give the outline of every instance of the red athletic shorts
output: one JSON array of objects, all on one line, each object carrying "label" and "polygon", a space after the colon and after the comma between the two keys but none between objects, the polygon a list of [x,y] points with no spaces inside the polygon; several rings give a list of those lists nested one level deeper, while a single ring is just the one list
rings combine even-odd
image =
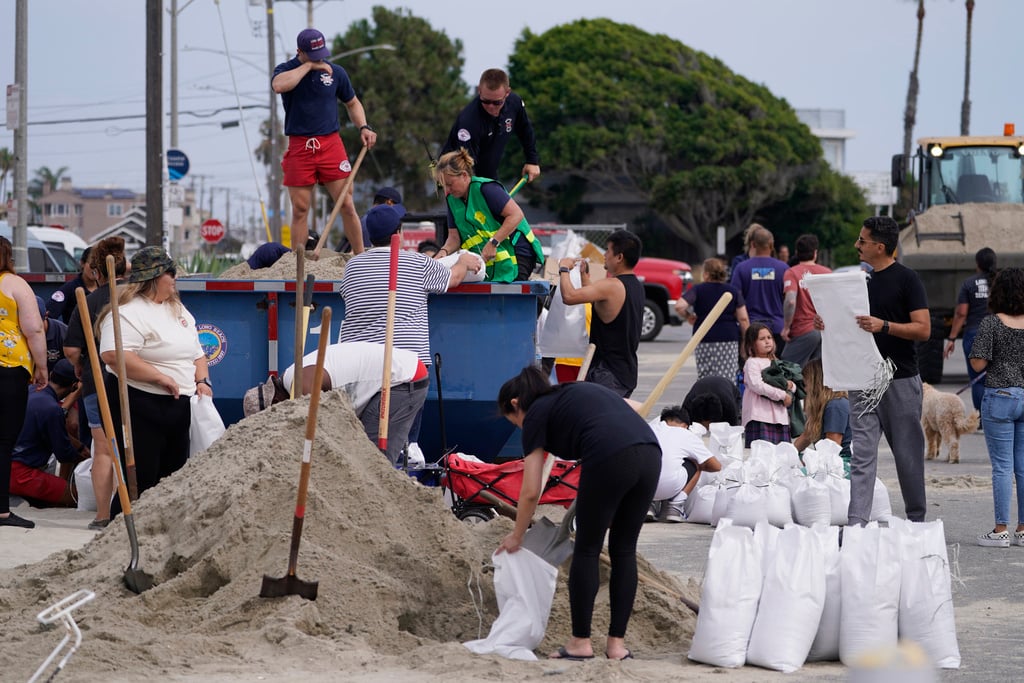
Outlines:
[{"label": "red athletic shorts", "polygon": [[281,163],[284,174],[283,186],[300,187],[326,183],[347,177],[352,170],[343,142],[336,132],[321,136],[290,136],[288,148]]},{"label": "red athletic shorts", "polygon": [[68,486],[68,482],[61,478],[47,473],[41,470],[29,467],[18,461],[12,460],[11,469],[10,493],[22,497],[52,504],[60,503]]}]

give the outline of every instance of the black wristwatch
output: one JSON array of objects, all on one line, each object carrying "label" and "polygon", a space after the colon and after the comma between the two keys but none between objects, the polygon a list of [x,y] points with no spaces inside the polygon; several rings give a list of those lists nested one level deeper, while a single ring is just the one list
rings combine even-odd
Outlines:
[{"label": "black wristwatch", "polygon": [[488,240],[490,244],[497,248],[500,244],[500,242],[496,239],[493,237]]},{"label": "black wristwatch", "polygon": [[561,274],[567,273],[571,273],[571,269],[567,267],[560,267],[558,272]]},{"label": "black wristwatch", "polygon": [[204,384],[211,388],[212,390],[213,386],[213,385],[209,379],[210,378],[201,378],[203,379],[199,379],[195,380],[197,385],[200,384]]},{"label": "black wristwatch", "polygon": [[889,334],[889,321],[883,321],[883,324],[881,332],[885,334]]},{"label": "black wristwatch", "polygon": [[369,124],[365,124],[359,127],[360,131],[364,129],[368,130],[371,132],[375,132],[374,128],[372,128]]},{"label": "black wristwatch", "polygon": [[947,341],[951,343],[955,343],[956,339],[955,337],[949,337],[951,338],[947,338]]}]

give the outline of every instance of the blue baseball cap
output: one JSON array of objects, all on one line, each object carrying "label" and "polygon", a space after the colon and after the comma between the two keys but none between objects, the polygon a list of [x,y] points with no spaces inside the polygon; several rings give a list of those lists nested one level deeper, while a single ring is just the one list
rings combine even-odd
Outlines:
[{"label": "blue baseball cap", "polygon": [[297,39],[297,45],[298,49],[305,53],[308,58],[313,61],[322,61],[330,56],[330,51],[326,44],[325,36],[318,30],[311,28],[307,28],[299,33]]},{"label": "blue baseball cap", "polygon": [[371,243],[375,245],[382,245],[400,228],[402,219],[407,214],[402,204],[393,205],[381,204],[373,206],[367,213],[365,220]]}]

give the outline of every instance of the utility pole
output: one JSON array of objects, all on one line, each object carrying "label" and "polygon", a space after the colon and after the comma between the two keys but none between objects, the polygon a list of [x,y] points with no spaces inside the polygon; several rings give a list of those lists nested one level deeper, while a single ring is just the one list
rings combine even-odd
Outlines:
[{"label": "utility pole", "polygon": [[162,0],[147,0],[146,5],[146,143],[145,147],[146,161],[146,246],[163,245],[165,233],[163,195],[164,151],[162,141],[162,17]]},{"label": "utility pole", "polygon": [[15,82],[18,89],[18,120],[14,135],[15,170],[14,175],[14,194],[17,210],[17,219],[13,228],[13,247],[16,271],[24,272],[29,269],[27,245],[28,206],[27,195],[27,111],[28,9],[28,0],[17,0],[16,9]]},{"label": "utility pole", "polygon": [[[271,85],[270,89],[269,132],[269,140],[268,151],[270,163],[270,171],[268,181],[268,199],[271,234],[274,240],[281,241],[281,204],[280,197],[282,182],[280,162],[280,153],[278,148],[277,130],[278,126],[277,97]],[[273,0],[266,0],[268,52],[268,75],[272,74],[276,65],[274,43],[274,17]]]}]

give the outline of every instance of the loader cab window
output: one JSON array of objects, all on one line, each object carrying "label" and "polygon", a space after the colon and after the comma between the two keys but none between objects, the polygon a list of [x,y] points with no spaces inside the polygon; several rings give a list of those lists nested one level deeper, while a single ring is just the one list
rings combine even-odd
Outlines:
[{"label": "loader cab window", "polygon": [[929,192],[929,205],[976,203],[1024,203],[1024,159],[1011,147],[992,146],[988,147],[947,148],[940,157],[925,155],[925,161]]}]

